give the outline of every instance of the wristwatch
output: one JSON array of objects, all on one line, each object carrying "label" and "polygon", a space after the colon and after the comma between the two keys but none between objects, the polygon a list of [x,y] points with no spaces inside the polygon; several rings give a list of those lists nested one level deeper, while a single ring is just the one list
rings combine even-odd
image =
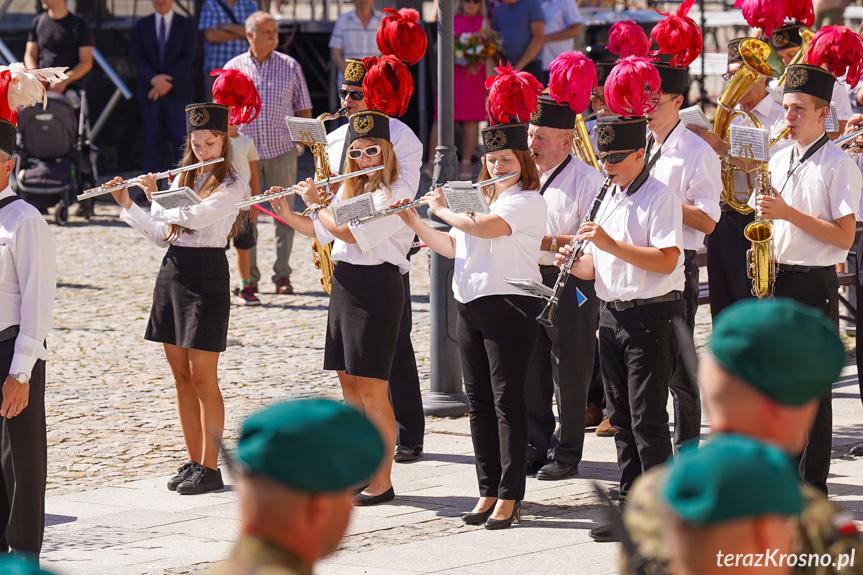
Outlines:
[{"label": "wristwatch", "polygon": [[16,380],[19,384],[24,385],[28,384],[30,380],[30,376],[28,374],[21,372],[23,373],[10,373],[8,376]]},{"label": "wristwatch", "polygon": [[549,252],[556,254],[558,253],[557,235],[555,234],[556,235],[552,235],[551,243],[549,247]]}]

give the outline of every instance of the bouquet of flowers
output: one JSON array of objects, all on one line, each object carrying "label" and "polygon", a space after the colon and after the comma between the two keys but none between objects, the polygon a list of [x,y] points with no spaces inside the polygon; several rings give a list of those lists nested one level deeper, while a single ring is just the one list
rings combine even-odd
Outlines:
[{"label": "bouquet of flowers", "polygon": [[476,68],[484,64],[487,60],[495,57],[500,52],[500,40],[498,35],[495,31],[481,30],[474,32],[467,32],[461,34],[455,38],[454,54],[455,58],[455,64],[471,68]]}]

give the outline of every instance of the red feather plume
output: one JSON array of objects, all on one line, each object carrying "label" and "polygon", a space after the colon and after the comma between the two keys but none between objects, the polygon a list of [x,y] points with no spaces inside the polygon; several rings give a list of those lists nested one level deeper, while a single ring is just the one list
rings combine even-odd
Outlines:
[{"label": "red feather plume", "polygon": [[617,55],[622,58],[632,55],[646,58],[649,54],[649,41],[644,29],[631,19],[626,21],[620,21],[614,24],[609,31],[609,43],[606,47],[609,51]]},{"label": "red feather plume", "polygon": [[211,76],[217,76],[212,89],[213,96],[216,103],[230,106],[229,121],[230,125],[246,124],[250,123],[259,115],[262,103],[261,98],[252,80],[242,72],[234,69],[229,70],[220,69],[211,71]]},{"label": "red feather plume", "polygon": [[824,66],[837,78],[847,74],[846,81],[852,88],[856,86],[863,72],[863,39],[856,33],[844,26],[826,26],[817,31],[811,41],[805,57],[805,63],[817,66]]},{"label": "red feather plume", "polygon": [[[595,63],[580,52],[564,52],[553,60],[549,66],[549,94],[556,102],[568,104],[575,113],[582,113],[588,106],[591,93],[597,87],[597,76]],[[646,42],[646,35],[642,32]]]},{"label": "red feather plume", "polygon": [[[618,61],[610,73],[605,84],[604,93],[607,105],[613,113],[628,116],[641,116],[656,109],[660,93],[660,78],[658,72],[649,59],[633,56]],[[655,98],[657,102],[651,102]]]},{"label": "red feather plume", "polygon": [[538,96],[542,93],[543,86],[531,73],[515,71],[510,62],[506,66],[502,64],[494,69],[499,74],[489,77],[486,81],[486,88],[490,91],[487,100],[486,109],[492,125],[510,122],[513,117],[517,123],[527,121],[536,108]]},{"label": "red feather plume", "polygon": [[12,78],[10,70],[8,68],[0,70],[0,119],[8,120],[17,126],[17,110],[12,110],[9,104],[7,95]]},{"label": "red feather plume", "polygon": [[376,36],[378,48],[383,55],[392,55],[410,65],[416,64],[424,56],[427,46],[427,37],[425,32],[419,24],[420,15],[417,10],[410,8],[404,8],[398,11],[388,8],[383,10],[384,15]]},{"label": "red feather plume", "polygon": [[736,0],[735,4],[735,8],[742,8],[742,13],[746,21],[750,27],[762,29],[765,36],[772,36],[774,28],[782,27],[786,16],[789,12],[789,8],[787,0]]},{"label": "red feather plume", "polygon": [[378,59],[373,57],[364,59],[367,69],[362,88],[363,94],[369,108],[383,112],[393,117],[398,117],[405,113],[414,90],[413,79],[405,63],[393,55],[385,55]]},{"label": "red feather plume", "polygon": [[698,56],[701,52],[703,47],[702,34],[701,30],[694,20],[687,16],[695,0],[685,0],[674,14],[657,12],[667,17],[652,28],[650,39],[656,41],[658,49],[649,53],[654,56],[661,54],[672,55],[669,65],[683,67],[689,66]]},{"label": "red feather plume", "polygon": [[786,16],[789,18],[795,19],[802,23],[809,28],[813,26],[815,18],[814,15],[813,0],[786,0],[787,8]]}]

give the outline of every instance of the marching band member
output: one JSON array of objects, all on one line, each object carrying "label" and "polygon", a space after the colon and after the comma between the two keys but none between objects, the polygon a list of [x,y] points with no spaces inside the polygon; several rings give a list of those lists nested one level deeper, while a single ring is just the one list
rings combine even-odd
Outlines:
[{"label": "marching band member", "polygon": [[[393,456],[396,461],[405,462],[417,460],[423,455],[425,420],[416,359],[410,336],[412,328],[412,315],[409,271],[401,275],[404,286],[404,306],[398,340],[388,383],[397,425],[396,448]],[[354,113],[366,110],[369,102],[374,101],[373,108],[388,111],[391,138],[402,177],[410,187],[411,199],[415,196],[419,187],[423,145],[411,129],[395,116],[400,114],[411,96],[406,85],[400,83],[400,92],[392,91],[394,97],[392,102],[384,101],[379,84],[380,75],[372,74],[366,87],[367,64],[374,65],[376,60],[369,58],[363,60],[347,59],[342,88],[339,92],[341,106],[347,109],[347,118],[351,117]],[[348,129],[345,124],[327,135],[327,151],[331,168],[338,168],[338,173],[344,173],[345,151]],[[408,260],[419,248],[413,246],[408,254]]]},{"label": "marching band member", "polygon": [[[750,246],[744,235],[745,226],[754,219],[754,213],[742,214],[724,202],[720,202],[722,215],[710,237],[707,263],[711,314],[714,319],[726,308],[738,300],[752,297],[751,282],[747,274],[746,253]],[[784,112],[781,105],[776,102],[766,87],[770,77],[764,76],[753,84],[733,109],[747,113],[734,116],[730,121],[731,125],[754,127],[750,115],[769,131],[771,139],[777,137],[785,127]],[[755,176],[751,173],[758,165],[730,156],[730,143],[723,140],[715,133],[696,126],[687,127],[703,138],[723,161],[733,164],[736,168],[733,175],[734,193],[740,203],[746,203],[755,185]],[[748,38],[736,38],[728,43],[728,61],[726,78],[731,79],[744,65],[739,48],[740,42]],[[770,150],[771,154],[794,143],[788,139],[781,139]]]},{"label": "marching band member", "polygon": [[[463,378],[470,405],[470,425],[475,454],[480,497],[472,511],[463,516],[464,523],[475,525],[484,524],[487,529],[507,528],[520,519],[521,500],[524,496],[529,431],[525,391],[529,365],[539,326],[535,318],[542,308],[542,299],[526,295],[505,281],[506,277],[529,278],[539,282],[541,278],[536,260],[545,231],[547,211],[545,202],[539,194],[539,174],[528,150],[527,126],[522,123],[498,123],[481,131],[486,150],[479,180],[514,172],[518,176],[497,182],[484,190],[490,209],[490,214],[455,214],[448,208],[441,188],[422,197],[431,212],[453,227],[449,233],[436,230],[422,222],[414,208],[399,215],[429,247],[445,257],[455,259],[453,290],[458,312],[457,335]],[[494,122],[529,116],[542,85],[526,72],[515,72],[509,67],[500,67],[489,98],[489,108]],[[502,110],[494,91],[506,84],[526,102],[525,109]]]},{"label": "marching band member", "polygon": [[[773,220],[773,242],[778,268],[774,291],[776,297],[788,297],[821,310],[838,326],[838,282],[835,265],[845,262],[855,234],[855,217],[859,209],[863,177],[852,159],[840,148],[831,142],[824,130],[824,122],[829,112],[829,100],[836,76],[817,65],[801,64],[788,67],[783,99],[786,123],[791,129],[789,137],[795,144],[774,154],[769,163],[773,195],[760,194],[749,199],[749,205],[757,210],[756,216]],[[832,432],[831,395],[829,391],[822,400],[800,462],[800,473],[804,480],[826,493],[831,454]]]},{"label": "marching band member", "polygon": [[[593,375],[599,307],[592,281],[572,278],[561,296],[554,327],[541,327],[531,363],[527,386],[530,432],[528,472],[535,471],[539,480],[558,480],[577,475],[583,449],[587,393]],[[560,273],[553,261],[559,247],[571,241],[605,178],[596,169],[575,159],[571,154],[577,110],[586,108],[593,87],[594,65],[580,53],[565,53],[551,62],[549,88],[556,87],[560,81],[569,93],[560,94],[552,88],[552,97],[540,97],[528,127],[528,143],[540,175],[540,191],[547,205],[548,217],[539,257],[543,284],[553,288]],[[552,397],[556,398],[560,421],[557,430],[552,407]],[[581,302],[578,292],[588,299]],[[569,83],[567,72],[572,74]]]},{"label": "marching band member", "polygon": [[[654,110],[645,115],[650,132],[647,142],[645,164],[651,175],[671,189],[681,202],[683,218],[683,250],[686,281],[684,291],[684,318],[693,337],[699,297],[699,271],[697,251],[703,248],[705,236],[712,232],[721,214],[719,203],[721,180],[720,162],[709,145],[686,128],[678,116],[687,86],[688,65],[701,53],[701,34],[691,36],[685,51],[677,47],[675,54],[659,53],[671,58],[669,63],[655,63],[660,78],[661,92]],[[683,442],[700,437],[701,423],[701,402],[695,374],[685,369],[682,363],[669,385],[674,405],[674,447],[679,450]],[[697,29],[697,25],[686,16],[690,3],[684,3],[674,18],[670,17],[656,26],[651,34],[663,49],[668,37],[682,32],[672,23],[678,20],[689,23]],[[681,353],[696,357],[693,338],[689,336]]]},{"label": "marching band member", "polygon": [[[584,279],[595,279],[596,294],[603,302],[599,325],[600,366],[605,385],[610,421],[616,429],[615,440],[621,476],[619,500],[622,506],[635,479],[653,466],[663,463],[672,453],[666,406],[670,381],[677,365],[678,348],[672,322],[685,313],[683,298],[684,282],[682,211],[680,201],[670,189],[651,175],[644,163],[647,123],[640,115],[651,109],[650,98],[659,91],[658,73],[646,59],[630,56],[617,64],[607,80],[605,93],[613,113],[626,112],[627,117],[599,118],[598,141],[603,167],[614,185],[600,208],[595,221],[581,224],[576,238],[590,242],[584,255],[573,267],[573,274]],[[597,541],[617,540],[610,526],[604,525],[590,530],[590,536]],[[651,86],[652,94],[628,93],[627,86]],[[557,259],[560,264],[571,249],[565,245]]]},{"label": "marching band member", "polygon": [[[396,436],[396,422],[388,394],[388,387],[404,306],[404,285],[401,276],[411,268],[407,256],[414,233],[397,218],[383,218],[360,225],[337,226],[332,211],[320,203],[319,191],[310,178],[295,187],[311,211],[311,217],[292,212],[284,197],[273,200],[272,205],[280,217],[302,234],[317,237],[322,245],[334,241],[331,257],[335,264],[328,315],[323,369],[337,371],[345,401],[361,410],[378,428],[390,454],[394,451]],[[413,193],[401,173],[390,138],[389,116],[374,109],[351,114],[348,125],[346,173],[383,164],[385,170],[346,180],[339,191],[337,200],[346,200],[364,194],[372,194],[377,211],[400,199],[412,199]],[[393,458],[387,457],[364,490],[353,498],[356,505],[373,505],[393,500],[395,495],[390,475]]]},{"label": "marching band member", "polygon": [[[238,233],[236,205],[247,194],[247,186],[234,171],[230,159],[230,144],[227,137],[229,108],[221,104],[192,104],[185,108],[187,136],[181,167],[221,157],[223,162],[181,173],[172,184],[172,189],[188,186],[200,197],[201,203],[191,206],[163,209],[155,202],[149,215],[131,201],[127,187],[112,193],[115,199],[123,208],[119,217],[157,245],[168,248],[156,280],[151,311],[145,339],[162,343],[175,381],[179,418],[189,460],[168,483],[168,488],[182,494],[198,494],[223,488],[218,458],[224,422],[224,404],[219,390],[217,369],[220,352],[225,351],[230,308],[229,270],[225,250],[226,241]],[[142,186],[149,197],[156,189],[156,181],[152,174],[142,177]],[[118,177],[106,185],[120,184],[123,180]]]}]

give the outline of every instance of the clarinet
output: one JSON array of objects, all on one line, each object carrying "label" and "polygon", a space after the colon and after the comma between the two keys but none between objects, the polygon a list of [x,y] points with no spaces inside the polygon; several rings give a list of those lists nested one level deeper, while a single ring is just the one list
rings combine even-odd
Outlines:
[{"label": "clarinet", "polygon": [[[583,255],[586,244],[584,240],[576,241],[574,236],[569,245],[572,250],[562,265],[553,290],[553,295],[547,299],[546,306],[536,319],[542,325],[548,327],[554,327],[554,318],[559,301],[571,273],[572,265]],[[612,180],[611,176],[607,177],[594,199],[582,223],[594,221]]]}]

